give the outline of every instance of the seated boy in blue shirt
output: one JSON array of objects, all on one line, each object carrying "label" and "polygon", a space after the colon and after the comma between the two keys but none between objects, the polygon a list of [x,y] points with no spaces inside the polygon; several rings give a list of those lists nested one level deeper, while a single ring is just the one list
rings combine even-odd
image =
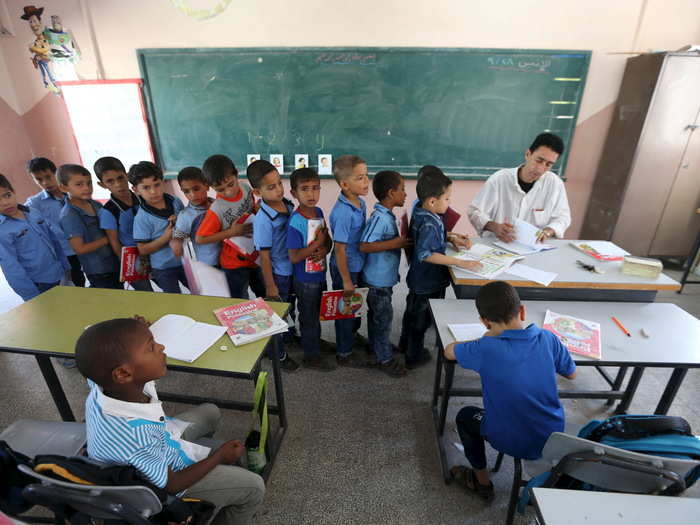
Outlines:
[{"label": "seated boy in blue shirt", "polygon": [[174,254],[169,244],[172,237],[177,215],[184,207],[180,200],[164,192],[164,177],[159,167],[148,161],[142,161],[130,167],[128,175],[131,185],[141,200],[139,208],[134,219],[133,236],[141,255],[150,256],[152,278],[165,293],[181,293],[179,282],[187,288],[188,284],[185,273],[179,258]]},{"label": "seated boy in blue shirt", "polygon": [[[136,246],[133,236],[133,221],[138,208],[138,197],[130,190],[126,171],[121,161],[113,157],[101,157],[94,163],[94,171],[100,186],[110,191],[110,200],[105,203],[99,213],[100,228],[104,230],[108,238],[113,251],[117,257],[121,259],[122,247]],[[153,291],[149,278],[128,282],[134,289],[141,291]]]},{"label": "seated boy in blue shirt", "polygon": [[468,489],[489,502],[494,497],[493,486],[489,479],[486,463],[484,439],[498,451],[520,459],[538,459],[550,434],[563,431],[565,422],[564,411],[558,396],[556,374],[573,380],[576,367],[567,350],[555,335],[532,324],[523,328],[526,312],[515,289],[507,282],[495,281],[481,287],[476,298],[476,305],[481,321],[488,330],[483,337],[475,341],[452,343],[444,349],[445,358],[458,361],[460,366],[478,372],[481,378],[484,409],[476,407],[463,407],[457,415],[457,428],[464,447],[464,452],[472,467],[456,466],[451,469],[452,475]]},{"label": "seated boy in blue shirt", "polygon": [[66,234],[73,249],[80,259],[81,265],[92,287],[118,289],[123,289],[123,285],[119,280],[119,261],[110,247],[108,238],[99,225],[99,213],[102,207],[100,203],[91,199],[93,190],[91,174],[82,166],[74,164],[64,164],[56,171],[60,189],[69,195],[60,215],[61,227]]},{"label": "seated boy in blue shirt", "polygon": [[17,203],[16,195],[10,181],[0,173],[0,266],[9,285],[23,300],[27,301],[58,284],[69,267],[59,239],[47,220],[37,211]]},{"label": "seated boy in blue shirt", "polygon": [[394,359],[390,336],[393,317],[392,296],[393,286],[399,282],[399,267],[401,256],[401,249],[407,246],[407,238],[400,236],[396,218],[392,212],[392,208],[403,206],[406,198],[404,179],[396,171],[380,171],[374,177],[372,183],[373,192],[378,201],[370,218],[367,222],[361,237],[359,247],[360,251],[367,255],[362,273],[363,281],[370,287],[367,298],[368,308],[368,329],[369,339],[381,371],[392,377],[401,377],[406,375],[406,369]]},{"label": "seated boy in blue shirt", "polygon": [[[297,302],[302,347],[304,354],[302,363],[305,367],[322,371],[331,371],[336,367],[321,358],[321,347],[325,342],[321,340],[320,309],[322,292],[326,290],[326,256],[330,250],[332,242],[326,226],[323,211],[315,205],[319,202],[321,186],[320,178],[316,171],[310,168],[301,168],[293,171],[290,178],[291,194],[300,203],[289,219],[286,244],[293,271],[293,284]],[[315,234],[310,237],[310,225],[315,226]]]},{"label": "seated boy in blue shirt", "polygon": [[172,240],[170,242],[170,246],[177,257],[183,257],[183,245],[186,239],[191,241],[197,260],[218,268],[221,244],[217,243],[201,244],[196,241],[196,233],[207,211],[214,200],[208,196],[209,186],[200,168],[196,167],[184,167],[178,174],[177,180],[181,190],[187,199],[188,204],[177,216]]},{"label": "seated boy in blue shirt", "polygon": [[239,440],[228,441],[214,451],[193,441],[214,434],[220,418],[219,408],[211,404],[201,405],[178,415],[177,419],[166,416],[157,395],[154,381],[167,374],[165,347],[155,341],[146,323],[136,319],[114,319],[94,324],[86,329],[76,341],[75,358],[79,372],[87,378],[90,389],[85,406],[88,455],[95,460],[134,466],[146,480],[170,493],[207,500],[216,506],[216,513],[211,524],[249,524],[264,495],[265,489],[263,481],[259,475],[233,465],[246,450]]},{"label": "seated boy in blue shirt", "polygon": [[[342,191],[330,214],[330,225],[335,243],[330,264],[333,290],[343,290],[346,298],[352,297],[356,287],[360,284],[359,280],[366,256],[359,249],[359,242],[365,225],[366,213],[366,205],[361,196],[368,195],[369,181],[366,162],[356,155],[343,155],[333,162],[333,174]],[[361,317],[349,319],[335,320],[337,351],[336,360],[339,365],[360,368],[371,365],[368,361],[353,354],[353,345],[366,347],[368,342],[357,333],[361,325]]]},{"label": "seated boy in blue shirt", "polygon": [[[266,160],[256,160],[247,167],[247,177],[255,196],[261,199],[260,207],[255,215],[253,225],[253,239],[255,248],[260,254],[260,264],[266,291],[265,297],[274,301],[290,303],[290,317],[294,321],[295,297],[292,284],[292,266],[287,249],[287,225],[294,208],[292,202],[284,198],[284,187],[277,169]],[[284,347],[279,345],[281,368],[289,372],[296,370],[300,366],[288,354]],[[293,326],[283,337],[286,346],[294,343],[295,330]]]},{"label": "seated boy in blue shirt", "polygon": [[35,182],[42,190],[26,200],[25,206],[38,211],[49,223],[61,242],[63,250],[67,257],[70,267],[71,280],[75,286],[83,287],[85,283],[85,277],[78,257],[72,248],[67,237],[60,224],[60,215],[65,203],[67,196],[59,187],[56,177],[56,166],[50,159],[42,157],[36,157],[27,162],[27,170]]},{"label": "seated boy in blue shirt", "polygon": [[431,356],[427,349],[423,348],[425,332],[431,325],[431,318],[429,310],[429,300],[435,298],[443,299],[450,281],[448,266],[453,265],[470,270],[480,268],[480,262],[468,261],[445,255],[448,240],[456,247],[469,248],[471,242],[463,235],[451,232],[447,233],[440,215],[445,213],[450,203],[452,182],[440,169],[436,168],[422,173],[417,182],[416,189],[420,204],[415,207],[410,223],[409,237],[414,243],[407,280],[409,291],[406,301],[406,307],[402,322],[401,345],[406,350],[406,368],[413,369],[430,362]]}]

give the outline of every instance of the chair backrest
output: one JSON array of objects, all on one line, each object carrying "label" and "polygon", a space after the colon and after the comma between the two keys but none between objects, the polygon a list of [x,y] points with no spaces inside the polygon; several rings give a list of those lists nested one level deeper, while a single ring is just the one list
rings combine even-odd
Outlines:
[{"label": "chair backrest", "polygon": [[14,450],[32,458],[39,455],[52,454],[66,456],[73,456],[78,455],[86,444],[86,427],[84,423],[47,421],[27,419],[21,419],[14,422],[0,434],[0,440],[6,441],[9,446]]},{"label": "chair backrest", "polygon": [[562,433],[556,432],[551,435],[543,450],[543,458],[553,466],[553,472],[557,474],[566,474],[578,480],[607,490],[636,493],[659,493],[673,486],[681,490],[685,488],[684,478],[688,472],[700,465],[700,461],[679,459],[641,454],[620,449]]},{"label": "chair backrest", "polygon": [[[76,510],[99,519],[111,519],[122,516],[119,512],[130,513],[146,518],[159,513],[162,509],[161,502],[153,491],[143,486],[113,486],[85,485],[57,480],[36,472],[26,465],[21,465],[17,468],[22,472],[37,479],[47,490],[37,489],[28,491],[28,495],[40,498],[58,494]],[[43,504],[42,501],[32,500],[36,504]],[[50,503],[56,503],[53,497]]]}]

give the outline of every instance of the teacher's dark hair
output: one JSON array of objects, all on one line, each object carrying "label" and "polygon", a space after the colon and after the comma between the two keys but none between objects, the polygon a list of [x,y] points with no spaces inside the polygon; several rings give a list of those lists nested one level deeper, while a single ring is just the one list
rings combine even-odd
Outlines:
[{"label": "teacher's dark hair", "polygon": [[540,133],[535,139],[529,148],[529,152],[534,152],[538,148],[543,146],[553,151],[559,155],[563,153],[565,148],[563,140],[557,135],[550,133]]}]

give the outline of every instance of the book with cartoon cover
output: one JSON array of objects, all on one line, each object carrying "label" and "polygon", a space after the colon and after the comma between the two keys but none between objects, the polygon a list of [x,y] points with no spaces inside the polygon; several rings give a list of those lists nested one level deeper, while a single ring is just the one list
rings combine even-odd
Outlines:
[{"label": "book with cartoon cover", "polygon": [[136,246],[123,246],[121,251],[120,266],[120,282],[132,282],[149,278],[150,270],[150,261],[148,256],[142,256]]},{"label": "book with cartoon cover", "polygon": [[557,336],[570,352],[576,354],[599,360],[602,356],[601,351],[601,331],[600,324],[596,322],[580,319],[566,315],[560,314],[547,310],[543,325],[543,329],[549,330]]},{"label": "book with cartoon cover", "polygon": [[257,299],[232,305],[215,310],[214,313],[222,326],[226,327],[228,335],[236,346],[247,344],[269,336],[288,331],[288,324],[276,314],[262,298]]},{"label": "book with cartoon cover", "polygon": [[361,316],[367,309],[366,297],[367,299],[368,288],[356,288],[354,294],[348,302],[343,296],[344,290],[338,290],[323,292],[321,301],[320,316],[320,320],[325,321],[343,319],[348,319]]},{"label": "book with cartoon cover", "polygon": [[[312,219],[308,219],[307,242],[307,246],[316,239],[317,234],[319,230],[326,226],[323,218],[314,218]],[[310,256],[305,259],[305,271],[308,273],[316,273],[325,271],[326,267],[325,259],[318,261],[313,260]]]}]

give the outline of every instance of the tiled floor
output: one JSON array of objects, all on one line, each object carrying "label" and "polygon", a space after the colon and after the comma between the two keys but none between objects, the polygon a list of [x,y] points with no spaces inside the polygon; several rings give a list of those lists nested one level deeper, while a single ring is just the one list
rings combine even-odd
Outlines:
[{"label": "tiled floor", "polygon": [[[426,366],[401,379],[391,379],[373,370],[339,370],[326,374],[303,370],[284,377],[289,416],[289,430],[269,484],[266,499],[257,522],[267,524],[428,524],[503,523],[513,467],[507,462],[494,478],[497,494],[495,502],[488,507],[468,496],[455,485],[446,486],[441,478],[429,405],[434,367]],[[57,414],[34,359],[27,356],[0,353],[0,391],[3,402],[0,412],[0,429],[21,417],[57,419]],[[160,383],[159,388],[202,395],[253,397],[252,384],[171,372]],[[690,370],[670,413],[684,416],[700,434],[700,370]],[[647,370],[629,413],[652,412],[669,371]],[[605,418],[608,412],[601,401],[565,400],[568,422],[580,425],[592,418]],[[76,414],[82,417],[82,405],[86,390],[85,382],[75,369],[67,370],[57,365],[59,375]],[[689,285],[683,294],[663,293],[656,300],[675,303],[700,318],[700,285]],[[218,438],[242,437],[247,430],[249,419],[242,414],[226,411]],[[395,319],[392,328],[392,341],[397,342],[406,291],[402,283],[395,291]],[[0,285],[0,311],[5,311],[20,302],[3,281]],[[592,369],[581,369],[576,384],[600,386],[600,379]],[[458,442],[453,421],[460,404],[459,399],[451,404],[447,443]],[[458,381],[466,384],[479,381],[474,374],[460,371]],[[451,462],[464,462],[456,448],[448,445]],[[324,338],[333,339],[332,323],[323,323]],[[694,487],[687,495],[700,497],[700,488]],[[531,510],[519,523],[532,522]],[[170,405],[171,412],[175,412],[182,407]],[[679,273],[670,273],[677,280]]]}]

